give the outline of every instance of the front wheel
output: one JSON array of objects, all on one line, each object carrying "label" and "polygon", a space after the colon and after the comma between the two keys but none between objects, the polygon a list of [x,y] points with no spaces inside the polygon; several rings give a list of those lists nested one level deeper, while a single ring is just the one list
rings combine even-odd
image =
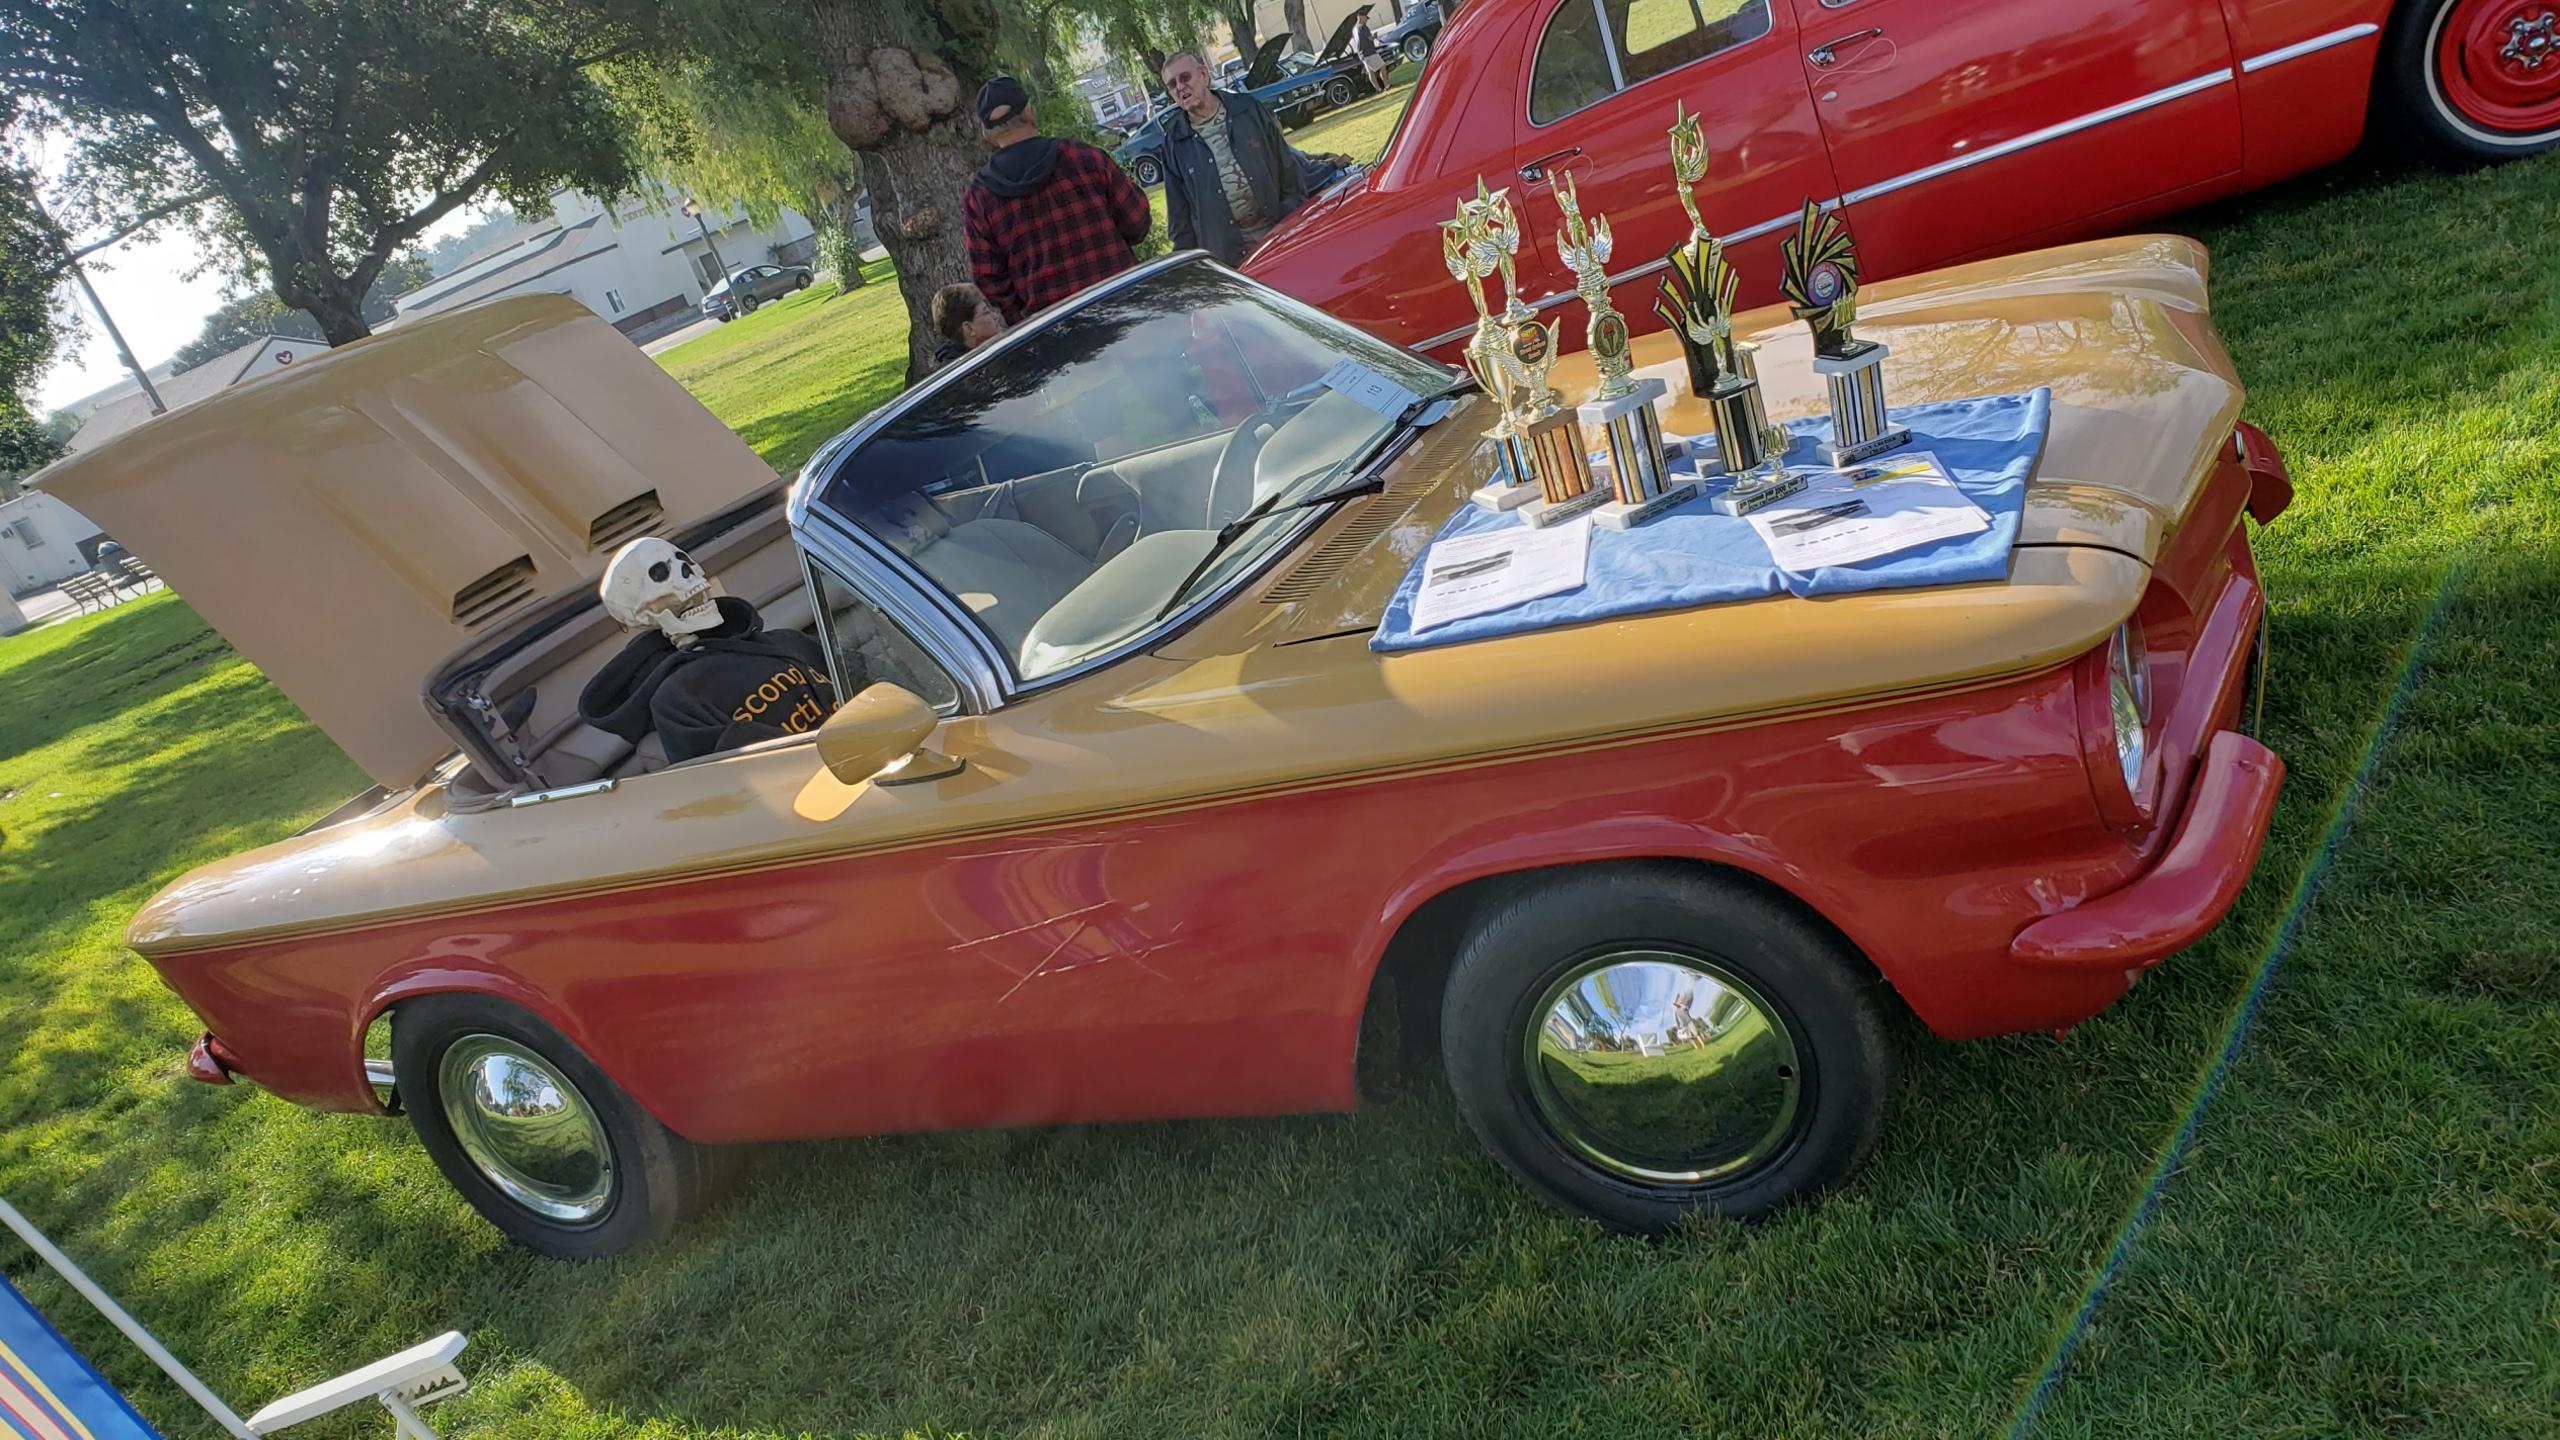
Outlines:
[{"label": "front wheel", "polygon": [[513,1006],[483,995],[429,996],[402,1004],[393,1016],[392,1058],[399,1091],[423,1145],[455,1190],[513,1242],[550,1257],[582,1261],[619,1254],[663,1238],[709,1196],[730,1156],[694,1145],[663,1127],[558,1031]]},{"label": "front wheel", "polygon": [[1431,46],[1429,38],[1422,34],[1416,33],[1406,37],[1402,43],[1401,48],[1404,58],[1414,64],[1419,65],[1427,60]]},{"label": "front wheel", "polygon": [[1489,1150],[1525,1186],[1562,1210],[1629,1233],[1664,1233],[1695,1211],[1748,1221],[1843,1182],[1870,1156],[1879,1136],[1892,1063],[1877,983],[1835,934],[1731,875],[1642,867],[1565,872],[1511,895],[1480,918],[1452,965],[1442,1011],[1443,1050],[1457,1106]]},{"label": "front wheel", "polygon": [[1135,177],[1142,187],[1152,188],[1160,184],[1163,178],[1161,164],[1153,155],[1146,155],[1139,158],[1135,163],[1134,170]]},{"label": "front wheel", "polygon": [[2400,7],[2386,36],[2382,63],[2387,84],[2415,139],[2433,158],[2463,165],[2538,153],[2560,143],[2560,4],[2552,0],[2418,0]]},{"label": "front wheel", "polygon": [[761,302],[757,297],[749,296],[741,300],[739,308],[741,314],[752,314],[758,309]]}]

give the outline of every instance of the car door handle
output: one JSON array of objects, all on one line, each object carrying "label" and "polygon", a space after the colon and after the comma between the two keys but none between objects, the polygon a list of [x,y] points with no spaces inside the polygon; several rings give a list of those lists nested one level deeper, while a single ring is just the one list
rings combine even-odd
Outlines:
[{"label": "car door handle", "polygon": [[1538,158],[1520,166],[1517,173],[1524,182],[1539,183],[1547,179],[1547,169],[1556,163],[1579,157],[1583,152],[1582,147],[1573,146]]},{"label": "car door handle", "polygon": [[1832,40],[1807,53],[1807,60],[1818,68],[1827,68],[1837,63],[1836,51],[1837,47],[1853,43],[1860,40],[1882,36],[1884,32],[1881,27],[1870,27]]}]

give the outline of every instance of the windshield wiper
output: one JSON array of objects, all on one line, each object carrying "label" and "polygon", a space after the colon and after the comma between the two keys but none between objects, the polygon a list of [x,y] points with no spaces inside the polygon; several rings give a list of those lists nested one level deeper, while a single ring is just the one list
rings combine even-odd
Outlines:
[{"label": "windshield wiper", "polygon": [[[1210,547],[1171,593],[1152,619],[1159,622],[1172,611],[1221,555],[1260,521],[1275,514],[1335,504],[1381,492],[1386,486],[1382,475],[1371,474],[1361,480],[1282,504],[1285,491],[1276,491],[1218,529]],[[1369,467],[1390,444],[1414,430],[1416,419],[1459,388],[1453,385],[1450,389],[1417,398],[1402,409],[1389,426],[1341,468],[1360,470]]]}]

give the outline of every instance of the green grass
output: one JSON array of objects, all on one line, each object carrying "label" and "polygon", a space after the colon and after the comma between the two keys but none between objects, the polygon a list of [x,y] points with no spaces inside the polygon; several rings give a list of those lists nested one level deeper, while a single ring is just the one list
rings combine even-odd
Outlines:
[{"label": "green grass", "polygon": [[[2261,535],[2274,653],[2266,730],[2292,769],[2264,866],[2229,923],[2072,1035],[1944,1045],[1913,1034],[1880,1159],[1846,1192],[1751,1231],[1711,1223],[1655,1245],[1609,1238],[1526,1200],[1476,1150],[1436,1086],[1355,1116],[914,1137],[772,1150],[741,1195],[651,1255],[574,1269],[511,1253],[449,1193],[400,1123],[323,1116],[181,1079],[176,1062],[196,1023],[117,942],[122,921],[155,884],[195,863],[294,829],[361,783],[262,681],[167,596],[0,642],[0,1027],[0,1185],[243,1405],[452,1325],[469,1330],[475,1390],[435,1412],[448,1434],[516,1440],[960,1433],[994,1436],[1522,1435],[1983,1436],[2005,1433],[2192,1104],[2270,945],[2291,916],[2284,961],[2193,1140],[2031,1433],[2050,1436],[2551,1436],[2560,1425],[2560,719],[2560,156],[2463,177],[2349,168],[2178,223],[2214,245],[2217,320],[2301,489],[2295,510]],[[737,322],[677,364],[732,421],[787,454],[785,379],[852,392],[883,342],[850,320],[887,288]],[[172,1390],[30,1264],[4,1263],[173,1433],[202,1434]],[[2351,828],[2333,825],[2405,674],[2412,676]]]},{"label": "green grass", "polygon": [[777,470],[795,469],[825,441],[895,394],[904,386],[906,319],[893,267],[880,261],[865,268],[866,285],[848,293],[822,282],[736,319],[703,336],[659,354],[657,360]]},{"label": "green grass", "polygon": [[1302,153],[1347,153],[1355,162],[1366,163],[1378,157],[1412,95],[1421,68],[1405,62],[1389,72],[1390,89],[1323,116],[1289,136],[1291,145]]}]

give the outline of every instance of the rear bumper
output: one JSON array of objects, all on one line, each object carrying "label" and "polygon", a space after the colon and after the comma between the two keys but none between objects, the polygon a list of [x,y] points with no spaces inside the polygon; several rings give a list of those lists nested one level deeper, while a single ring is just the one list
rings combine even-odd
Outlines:
[{"label": "rear bumper", "polygon": [[2264,843],[2285,769],[2282,758],[2256,741],[2234,731],[2216,733],[2205,751],[2184,817],[2158,865],[2124,888],[2029,925],[2011,943],[2011,958],[2024,965],[2067,969],[2140,970],[2195,943],[2223,917],[2248,881]]}]

